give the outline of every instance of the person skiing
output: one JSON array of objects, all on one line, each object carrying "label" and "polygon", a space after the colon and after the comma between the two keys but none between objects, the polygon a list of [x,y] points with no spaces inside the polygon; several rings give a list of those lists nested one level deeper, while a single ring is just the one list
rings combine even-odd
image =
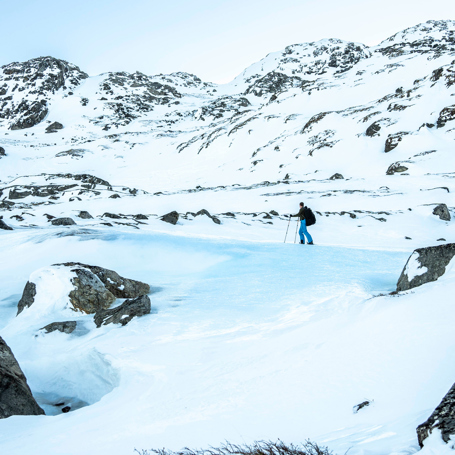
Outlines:
[{"label": "person skiing", "polygon": [[305,235],[308,241],[308,245],[313,245],[313,240],[307,229],[306,223],[305,212],[306,207],[305,207],[303,202],[300,202],[300,209],[298,213],[294,215],[290,215],[290,217],[299,217],[300,219],[300,227],[299,232],[300,240],[300,244],[305,244]]}]

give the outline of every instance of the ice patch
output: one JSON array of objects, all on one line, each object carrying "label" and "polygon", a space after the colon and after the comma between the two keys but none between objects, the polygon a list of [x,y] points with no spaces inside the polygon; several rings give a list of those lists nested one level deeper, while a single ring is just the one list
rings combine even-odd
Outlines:
[{"label": "ice patch", "polygon": [[420,276],[427,272],[428,270],[426,267],[422,266],[418,260],[419,256],[418,252],[414,252],[409,259],[407,265],[406,263],[405,273],[408,277],[408,281],[411,282],[415,277]]}]

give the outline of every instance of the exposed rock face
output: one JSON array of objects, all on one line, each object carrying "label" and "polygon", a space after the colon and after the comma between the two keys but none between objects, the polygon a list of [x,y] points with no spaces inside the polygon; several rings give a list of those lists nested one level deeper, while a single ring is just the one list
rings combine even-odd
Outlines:
[{"label": "exposed rock face", "polygon": [[72,218],[67,217],[64,217],[60,218],[55,218],[51,220],[52,225],[57,226],[65,226],[74,225],[76,224]]},{"label": "exposed rock face", "polygon": [[174,211],[171,212],[161,217],[162,222],[163,221],[174,225],[177,224],[179,217],[179,216],[178,212]]},{"label": "exposed rock face", "polygon": [[211,215],[207,210],[203,209],[196,213],[190,212],[187,213],[187,215],[189,214],[195,217],[203,215],[205,215],[211,219],[216,224],[221,224],[221,221],[216,217]]},{"label": "exposed rock face", "polygon": [[451,243],[442,245],[424,248],[416,249],[409,258],[401,274],[397,284],[397,292],[408,290],[429,282],[435,281],[446,272],[446,267],[455,255],[455,243]]},{"label": "exposed rock face", "polygon": [[151,313],[151,303],[149,297],[144,295],[132,300],[126,300],[121,306],[111,309],[98,311],[94,316],[94,320],[97,327],[111,323],[120,324],[123,326],[130,322],[133,317],[138,317]]},{"label": "exposed rock face", "polygon": [[27,383],[25,376],[22,371],[10,348],[7,345],[4,340],[0,336],[0,419],[16,415],[43,415],[44,411],[39,406],[35,400]]},{"label": "exposed rock face", "polygon": [[36,295],[36,287],[35,283],[28,281],[24,289],[23,294],[19,302],[18,303],[18,310],[17,315],[21,313],[24,309],[25,307],[29,307],[34,303],[34,299]]},{"label": "exposed rock face", "polygon": [[437,122],[437,127],[439,128],[444,127],[447,122],[450,121],[455,120],[455,105],[451,105],[453,106],[445,107],[440,113]]},{"label": "exposed rock face", "polygon": [[433,214],[438,216],[441,220],[447,221],[451,221],[451,216],[447,206],[446,204],[440,204],[434,208],[433,213]]},{"label": "exposed rock face", "polygon": [[59,331],[63,333],[69,334],[71,333],[76,329],[77,323],[76,321],[66,321],[62,322],[58,322],[52,323],[47,325],[40,330],[46,330],[46,333],[50,333],[55,331]]},{"label": "exposed rock face", "polygon": [[389,135],[385,143],[385,147],[384,152],[387,153],[394,149],[398,146],[399,142],[401,142],[404,135],[410,134],[406,132],[397,132],[399,133],[391,134]]},{"label": "exposed rock face", "polygon": [[339,173],[336,173],[330,177],[330,180],[343,179],[344,179],[343,175]]},{"label": "exposed rock face", "polygon": [[372,123],[367,129],[365,134],[369,137],[371,137],[379,135],[379,131],[381,130],[381,126],[379,121],[375,121],[377,122]]},{"label": "exposed rock face", "polygon": [[47,133],[54,133],[61,129],[63,129],[63,125],[61,123],[57,122],[54,122],[48,126],[45,131]]},{"label": "exposed rock face", "polygon": [[115,298],[136,298],[142,295],[148,294],[150,291],[150,286],[147,284],[139,281],[126,278],[119,275],[114,271],[97,266],[88,265],[79,263],[66,263],[62,265],[75,268],[71,270],[78,270],[78,268],[87,269],[97,276],[97,277],[103,284],[107,290],[115,296]]},{"label": "exposed rock face", "polygon": [[387,175],[392,175],[396,173],[400,173],[404,172],[408,170],[408,168],[400,163],[401,162],[396,162],[389,166],[389,167],[386,172]]},{"label": "exposed rock face", "polygon": [[4,222],[0,217],[0,229],[5,230],[13,230],[13,228],[12,228],[5,223]]},{"label": "exposed rock face", "polygon": [[447,444],[449,441],[451,436],[455,435],[455,383],[445,396],[441,402],[436,408],[427,421],[417,427],[417,434],[420,447],[423,447],[425,439],[432,433],[433,429],[440,429],[442,438]]},{"label": "exposed rock face", "polygon": [[101,309],[108,308],[115,300],[115,296],[106,288],[98,277],[93,273],[91,271],[84,268],[73,268],[72,271],[76,273],[77,277],[73,278],[72,281],[74,288],[69,294],[70,301],[74,309],[88,314],[92,314]]},{"label": "exposed rock face", "polygon": [[53,94],[60,90],[72,89],[80,84],[81,80],[89,77],[76,66],[64,61],[50,57],[41,57],[20,63],[16,62],[0,67],[0,83],[4,83],[0,90],[1,95],[14,92],[20,86],[19,91],[23,92],[20,100],[10,95],[4,98],[0,112],[0,119],[10,120],[10,129],[15,130],[33,127],[44,119],[49,111],[48,104]]},{"label": "exposed rock face", "polygon": [[0,147],[0,158],[6,156],[6,153],[4,148],[2,147]]}]

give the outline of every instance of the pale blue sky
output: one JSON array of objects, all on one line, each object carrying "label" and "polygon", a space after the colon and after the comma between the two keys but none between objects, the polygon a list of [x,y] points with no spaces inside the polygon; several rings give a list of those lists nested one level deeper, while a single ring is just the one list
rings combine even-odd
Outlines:
[{"label": "pale blue sky", "polygon": [[270,52],[282,49],[287,45],[334,37],[372,45],[405,28],[430,19],[455,19],[455,2],[446,0],[383,0],[379,1],[343,0],[171,0],[79,0],[72,2],[52,0],[0,0],[1,33],[0,50],[0,65],[46,55],[50,55],[72,62],[91,75],[109,71],[140,71],[149,75],[179,71],[194,73],[205,81],[228,82],[244,69]]}]

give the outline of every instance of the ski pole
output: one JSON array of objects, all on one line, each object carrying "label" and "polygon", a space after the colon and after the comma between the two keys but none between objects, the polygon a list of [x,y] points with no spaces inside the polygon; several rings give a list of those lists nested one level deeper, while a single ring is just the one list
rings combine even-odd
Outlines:
[{"label": "ski pole", "polygon": [[289,219],[287,228],[285,237],[284,242],[285,244],[286,242],[286,241],[288,233],[290,223],[291,219],[290,215],[289,218]]},{"label": "ski pole", "polygon": [[299,219],[297,219],[297,221],[295,235],[294,243],[296,243],[297,235],[299,224]]}]

